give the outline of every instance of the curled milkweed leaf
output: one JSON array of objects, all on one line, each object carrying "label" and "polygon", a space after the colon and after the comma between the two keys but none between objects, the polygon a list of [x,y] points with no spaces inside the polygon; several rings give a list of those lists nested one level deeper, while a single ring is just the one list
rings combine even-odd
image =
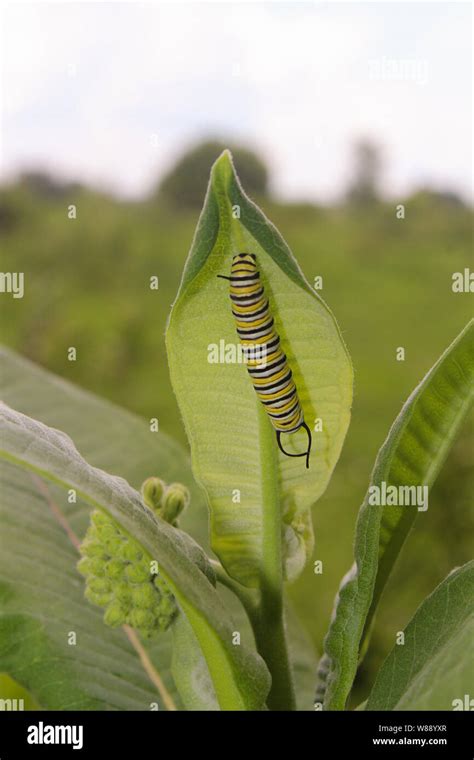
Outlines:
[{"label": "curled milkweed leaf", "polygon": [[[258,208],[247,198],[236,176],[230,155],[226,150],[214,164],[203,209],[175,303],[170,316],[166,339],[171,378],[191,446],[193,472],[209,499],[211,523],[211,544],[229,575],[247,587],[260,587],[269,560],[265,552],[274,552],[269,537],[274,523],[293,527],[296,538],[302,513],[307,513],[325,489],[340,452],[349,421],[352,395],[352,367],[337,325],[328,307],[308,284],[282,237]],[[274,360],[289,368],[276,378],[281,385],[290,370],[297,393],[298,410],[283,408],[289,424],[297,431],[279,442],[291,455],[304,453],[304,457],[287,456],[280,450],[276,433],[247,373],[232,308],[239,298],[226,284],[236,256],[243,252],[251,277],[259,276],[269,305],[263,304],[264,330],[274,329],[285,360],[280,355]],[[300,551],[297,564],[290,557],[296,545],[283,541],[283,552],[289,549],[290,576],[301,569],[306,554]],[[289,400],[296,404],[293,388],[288,388]],[[310,435],[313,444],[305,467]],[[237,325],[241,339],[246,327]],[[270,516],[271,504],[277,505]],[[302,419],[310,430],[305,432]]]}]

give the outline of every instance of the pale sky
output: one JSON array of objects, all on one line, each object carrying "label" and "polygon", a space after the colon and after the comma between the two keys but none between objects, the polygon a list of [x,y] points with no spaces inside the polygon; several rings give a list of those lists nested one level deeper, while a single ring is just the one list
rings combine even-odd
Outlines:
[{"label": "pale sky", "polygon": [[257,147],[269,165],[275,192],[282,198],[331,202],[343,192],[349,174],[351,145],[356,137],[368,137],[380,144],[385,154],[385,193],[394,199],[423,184],[459,192],[469,201],[472,191],[472,125],[471,88],[472,9],[470,3],[445,2],[365,3],[275,2],[257,3],[16,3],[2,8],[2,134],[1,177],[6,180],[26,167],[46,168],[65,178],[76,179],[131,199],[146,193],[188,145],[200,138],[214,135]]}]

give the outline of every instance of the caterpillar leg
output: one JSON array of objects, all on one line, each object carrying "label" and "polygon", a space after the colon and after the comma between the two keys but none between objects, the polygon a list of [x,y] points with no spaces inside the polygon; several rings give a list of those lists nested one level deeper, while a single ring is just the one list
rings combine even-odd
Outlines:
[{"label": "caterpillar leg", "polygon": [[312,442],[312,438],[311,433],[309,428],[304,421],[302,425],[306,431],[308,436],[308,446],[307,451],[300,454],[293,454],[288,452],[284,450],[281,444],[281,431],[276,431],[277,444],[281,452],[285,455],[291,457],[299,457],[306,456],[306,468],[309,469],[309,459],[311,448]]}]

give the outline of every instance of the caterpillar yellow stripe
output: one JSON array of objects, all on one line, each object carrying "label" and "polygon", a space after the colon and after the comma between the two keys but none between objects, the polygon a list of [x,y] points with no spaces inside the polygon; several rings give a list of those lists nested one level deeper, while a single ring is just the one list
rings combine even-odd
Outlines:
[{"label": "caterpillar yellow stripe", "polygon": [[[247,362],[247,369],[258,397],[262,403],[276,433],[278,447],[286,456],[295,457],[306,456],[306,467],[309,468],[309,459],[312,439],[310,430],[305,422],[295,383],[285,354],[280,347],[280,339],[277,333],[257,267],[256,254],[240,253],[233,256],[230,278],[221,274],[217,276],[230,281],[230,296],[239,339],[242,345]],[[303,427],[308,435],[308,450],[300,454],[293,454],[284,450],[281,443],[281,433],[293,433]]]}]

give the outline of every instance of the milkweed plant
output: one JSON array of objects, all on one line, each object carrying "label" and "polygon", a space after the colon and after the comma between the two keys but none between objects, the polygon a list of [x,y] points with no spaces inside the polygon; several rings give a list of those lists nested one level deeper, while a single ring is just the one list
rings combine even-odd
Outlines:
[{"label": "milkweed plant", "polygon": [[[379,450],[355,527],[353,566],[341,581],[318,664],[286,597],[286,589],[312,560],[314,542],[312,509],[325,490],[338,460],[350,420],[353,376],[350,358],[333,313],[307,281],[278,230],[245,194],[226,150],[212,167],[206,198],[167,327],[166,340],[170,376],[189,442],[191,460],[176,442],[157,429],[156,420],[147,423],[51,375],[7,349],[3,349],[1,460],[2,464],[0,592],[0,668],[28,690],[38,706],[45,709],[190,710],[348,710],[357,670],[368,649],[375,615],[392,568],[415,521],[424,519],[430,490],[473,401],[474,325],[470,322],[435,363],[404,404]],[[357,710],[455,709],[474,682],[468,643],[474,617],[474,561],[454,569],[422,603],[379,669],[367,700]]]}]

